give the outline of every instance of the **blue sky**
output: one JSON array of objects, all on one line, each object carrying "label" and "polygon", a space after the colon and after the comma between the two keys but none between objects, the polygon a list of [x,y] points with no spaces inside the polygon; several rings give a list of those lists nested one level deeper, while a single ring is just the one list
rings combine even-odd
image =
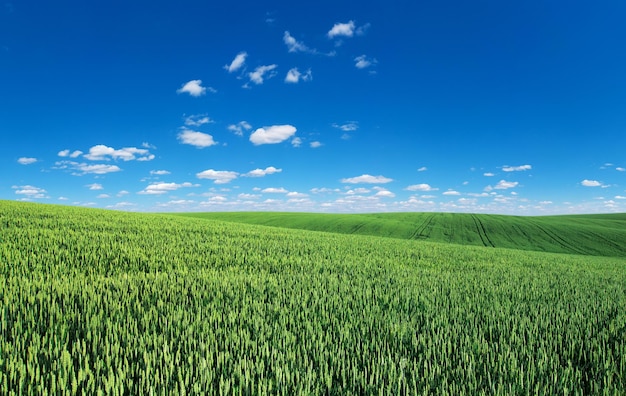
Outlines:
[{"label": "blue sky", "polygon": [[341,1],[293,2],[119,1],[103,2],[8,0],[0,7],[0,198],[138,211],[199,211],[270,210],[342,212],[417,211],[483,212],[526,215],[565,213],[626,212],[626,4],[622,1],[579,2],[423,1]]}]

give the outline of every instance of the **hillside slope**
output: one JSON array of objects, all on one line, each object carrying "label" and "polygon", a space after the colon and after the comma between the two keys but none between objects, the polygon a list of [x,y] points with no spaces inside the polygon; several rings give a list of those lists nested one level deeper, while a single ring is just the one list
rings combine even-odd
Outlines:
[{"label": "hillside slope", "polygon": [[272,212],[220,212],[216,213],[183,213],[178,215],[242,223],[348,234],[372,235],[404,239],[425,240],[458,244],[575,254],[622,257],[626,257],[626,215],[621,214],[555,216],[527,217],[497,215],[450,213],[399,213],[353,214],[283,213]]}]

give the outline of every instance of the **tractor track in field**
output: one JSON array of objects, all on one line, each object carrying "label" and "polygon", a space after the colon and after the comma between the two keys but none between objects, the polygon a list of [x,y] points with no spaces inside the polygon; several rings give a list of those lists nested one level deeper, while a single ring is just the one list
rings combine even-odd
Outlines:
[{"label": "tractor track in field", "polygon": [[557,234],[551,231],[549,231],[543,226],[533,221],[532,223],[541,231],[545,234],[552,240],[565,249],[571,252],[578,254],[587,255],[588,253],[569,243]]},{"label": "tractor track in field", "polygon": [[481,220],[476,215],[472,215],[472,217],[476,226],[479,236],[484,246],[486,246],[495,247],[495,244],[491,241]]},{"label": "tractor track in field", "polygon": [[434,218],[434,215],[429,215],[420,226],[419,225],[416,229],[411,235],[409,239],[424,239],[428,236],[422,236],[422,232],[430,225]]}]

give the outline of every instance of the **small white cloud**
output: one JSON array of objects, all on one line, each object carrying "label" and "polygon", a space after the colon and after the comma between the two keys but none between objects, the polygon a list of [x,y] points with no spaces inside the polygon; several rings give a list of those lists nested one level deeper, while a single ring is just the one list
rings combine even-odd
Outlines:
[{"label": "small white cloud", "polygon": [[280,188],[266,188],[261,191],[263,193],[283,193],[285,194],[290,192],[282,187]]},{"label": "small white cloud", "polygon": [[483,176],[490,177],[496,176],[494,175],[496,174],[489,172],[485,173],[484,172]]},{"label": "small white cloud", "polygon": [[626,168],[620,167],[616,167],[616,170],[622,172],[626,172]]},{"label": "small white cloud", "polygon": [[103,186],[101,184],[97,183],[94,183],[92,184],[85,185],[91,190],[103,190]]},{"label": "small white cloud", "polygon": [[264,176],[282,172],[282,169],[279,169],[272,166],[262,169],[258,168],[247,173],[242,176],[253,177],[264,177]]},{"label": "small white cloud", "polygon": [[298,42],[293,36],[289,35],[291,34],[287,31],[284,32],[283,40],[285,44],[286,44],[288,48],[288,52],[293,52],[291,53],[300,52],[315,52],[307,47],[304,43],[300,42]]},{"label": "small white cloud", "polygon": [[428,168],[424,166],[422,167],[421,167],[416,171],[421,172],[426,171]]},{"label": "small white cloud", "polygon": [[373,176],[368,174],[364,174],[356,177],[341,179],[341,183],[358,184],[358,183],[381,184],[388,183],[393,181],[393,179],[388,178],[381,175],[377,176]]},{"label": "small white cloud", "polygon": [[297,130],[294,126],[290,125],[276,125],[268,127],[259,128],[253,132],[250,136],[249,140],[255,145],[270,144],[274,144],[282,142],[288,139],[294,135]]},{"label": "small white cloud", "polygon": [[348,122],[344,124],[335,124],[337,123],[332,124],[333,127],[341,130],[345,132],[349,132],[356,131],[358,128],[358,123],[353,121],[352,122]]},{"label": "small white cloud", "polygon": [[495,189],[508,189],[516,187],[519,183],[517,182],[513,182],[502,180],[500,180],[497,185],[492,188]]},{"label": "small white cloud", "polygon": [[83,154],[83,152],[79,150],[76,150],[72,152],[71,153],[69,149],[66,149],[59,152],[58,151],[58,156],[63,157],[76,158],[82,154]]},{"label": "small white cloud", "polygon": [[360,69],[364,69],[369,67],[377,63],[377,60],[374,58],[369,58],[365,55],[361,55],[355,58],[354,59],[355,63],[355,67],[359,68]]},{"label": "small white cloud", "polygon": [[252,200],[260,198],[260,195],[256,194],[241,193],[236,196],[240,199],[247,200]]},{"label": "small white cloud", "polygon": [[298,137],[294,137],[291,142],[292,146],[295,147],[300,147],[302,143],[302,140]]},{"label": "small white cloud", "polygon": [[387,197],[391,198],[395,197],[395,194],[393,192],[386,190],[379,190],[375,195],[375,196],[380,197]]},{"label": "small white cloud", "polygon": [[251,82],[255,83],[257,85],[263,84],[265,79],[269,79],[275,76],[276,74],[274,71],[277,67],[276,63],[271,65],[266,65],[257,67],[253,72],[248,73],[248,76]]},{"label": "small white cloud", "polygon": [[206,124],[214,123],[214,121],[209,117],[205,114],[201,114],[197,115],[191,115],[185,118],[184,123],[187,126],[193,126],[197,127]]},{"label": "small white cloud", "polygon": [[224,68],[225,69],[230,73],[232,73],[240,69],[244,66],[247,55],[248,55],[247,52],[241,52],[236,55],[236,56],[230,64],[231,65],[225,65]]},{"label": "small white cloud", "polygon": [[305,81],[310,81],[312,78],[312,73],[310,69],[304,74],[302,74],[297,68],[293,68],[288,71],[284,81],[287,83],[291,83],[295,84],[299,82],[300,80]]},{"label": "small white cloud", "polygon": [[165,183],[159,182],[161,183],[153,183],[148,186],[143,190],[137,193],[139,194],[148,195],[158,195],[163,194],[183,188],[192,187],[199,187],[191,183],[187,182],[181,184],[173,183]]},{"label": "small white cloud", "polygon": [[151,173],[149,174],[154,175],[168,175],[172,172],[170,172],[166,170],[153,170],[149,172]]},{"label": "small white cloud", "polygon": [[544,205],[549,205],[554,203],[551,201],[542,201],[540,202],[539,203],[539,204]]},{"label": "small white cloud", "polygon": [[336,37],[351,37],[354,35],[355,25],[354,21],[350,21],[346,23],[335,23],[333,27],[329,30],[327,34],[328,38],[332,39]]},{"label": "small white cloud", "polygon": [[420,183],[422,184],[417,184],[408,186],[405,190],[412,191],[435,191],[439,189],[435,188],[434,188],[428,184],[424,183]]},{"label": "small white cloud", "polygon": [[183,93],[187,93],[192,96],[197,97],[201,96],[205,94],[208,89],[211,92],[216,92],[216,89],[210,88],[202,87],[202,80],[191,80],[181,86],[181,88],[176,91],[179,94]]},{"label": "small white cloud", "polygon": [[227,127],[228,130],[234,133],[239,136],[243,136],[244,130],[249,130],[253,127],[246,121],[242,121],[236,124],[232,124]]},{"label": "small white cloud", "polygon": [[501,169],[505,172],[524,171],[532,169],[532,166],[530,165],[523,165],[519,166],[505,166]]},{"label": "small white cloud", "polygon": [[85,158],[94,161],[107,161],[111,159],[127,161],[135,160],[142,161],[148,161],[154,159],[155,156],[146,149],[142,149],[134,147],[128,147],[117,149],[103,145],[97,145],[90,148],[89,153],[84,155]]},{"label": "small white cloud", "polygon": [[441,194],[450,196],[452,195],[455,196],[461,195],[461,193],[457,191],[453,190],[449,190]]},{"label": "small white cloud", "polygon": [[187,129],[183,128],[183,129],[178,135],[178,139],[184,144],[188,144],[194,146],[198,148],[203,148],[212,146],[218,144],[214,140],[212,136],[208,134]]},{"label": "small white cloud", "polygon": [[102,199],[109,198],[110,198],[110,195],[108,194],[99,194],[96,198]]},{"label": "small white cloud", "polygon": [[620,200],[625,200],[626,198],[626,196],[622,196],[618,195],[613,198]]},{"label": "small white cloud", "polygon": [[602,183],[598,182],[600,181],[592,180],[588,180],[586,179],[582,181],[581,184],[582,185],[586,187],[597,187],[602,186]]},{"label": "small white cloud", "polygon": [[19,164],[26,165],[32,164],[37,162],[38,161],[36,158],[28,157],[22,157],[17,160],[17,161]]},{"label": "small white cloud", "polygon": [[228,183],[237,178],[239,174],[237,172],[229,171],[218,171],[211,169],[209,169],[198,173],[197,172],[196,176],[201,179],[206,179],[213,180],[215,184],[224,184]]},{"label": "small white cloud", "polygon": [[363,36],[371,26],[370,22],[365,24],[359,27],[355,30],[355,34],[358,36]]},{"label": "small white cloud", "polygon": [[292,191],[294,192],[289,192],[285,195],[289,198],[304,198],[308,197],[308,194],[298,192]]},{"label": "small white cloud", "polygon": [[118,197],[120,197],[130,194],[128,191],[124,190],[120,190],[116,195]]},{"label": "small white cloud", "polygon": [[313,148],[318,148],[322,146],[323,144],[321,142],[317,141],[312,141],[314,142],[310,142],[310,147]]},{"label": "small white cloud", "polygon": [[36,199],[49,198],[46,194],[48,192],[44,189],[30,185],[25,185],[23,186],[12,186],[12,188],[16,190],[14,194],[20,195],[24,195],[28,199]]}]

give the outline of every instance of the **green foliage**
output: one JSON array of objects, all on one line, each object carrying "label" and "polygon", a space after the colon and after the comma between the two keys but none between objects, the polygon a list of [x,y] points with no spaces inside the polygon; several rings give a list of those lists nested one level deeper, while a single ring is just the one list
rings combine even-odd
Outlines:
[{"label": "green foliage", "polygon": [[531,252],[384,238],[301,231],[163,215],[137,214],[0,201],[0,394],[212,394],[227,395],[270,394],[296,395],[315,394],[452,394],[456,395],[527,394],[624,394],[626,390],[626,268],[624,259]]},{"label": "green foliage", "polygon": [[288,213],[266,212],[211,212],[209,213],[183,213],[178,215],[190,217],[287,228],[361,235],[368,235],[469,245],[600,256],[626,257],[626,214],[581,215],[528,217],[476,214],[450,213],[395,213],[349,214]]}]

